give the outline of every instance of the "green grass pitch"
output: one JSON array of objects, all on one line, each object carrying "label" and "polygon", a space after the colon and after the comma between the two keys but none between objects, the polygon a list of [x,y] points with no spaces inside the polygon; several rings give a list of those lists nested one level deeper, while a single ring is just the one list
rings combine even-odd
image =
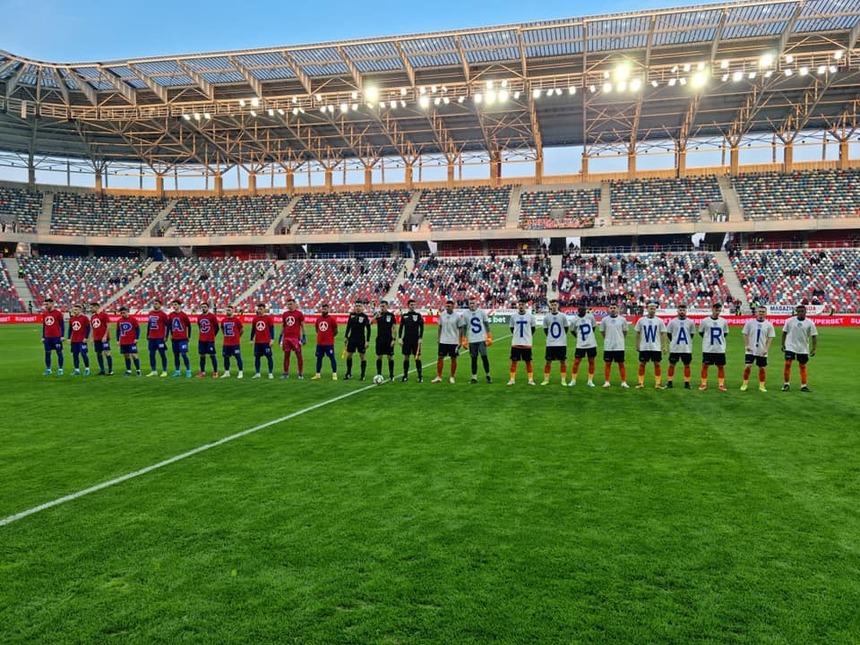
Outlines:
[{"label": "green grass pitch", "polygon": [[[563,388],[549,387],[506,386],[509,340],[499,340],[491,350],[494,383],[467,384],[468,359],[461,358],[457,385],[429,383],[435,364],[434,328],[425,343],[425,381],[371,386],[362,382],[168,379],[75,377],[67,376],[44,377],[38,327],[0,327],[0,519],[352,391],[358,393],[130,480],[0,527],[0,642],[14,643],[860,643],[860,382],[860,331],[820,328],[819,353],[810,364],[811,394],[799,393],[796,368],[791,393],[781,393],[781,358],[773,351],[767,393],[738,391],[742,368],[740,329],[731,329],[727,392]],[[628,380],[635,383],[637,363],[630,361]]]}]

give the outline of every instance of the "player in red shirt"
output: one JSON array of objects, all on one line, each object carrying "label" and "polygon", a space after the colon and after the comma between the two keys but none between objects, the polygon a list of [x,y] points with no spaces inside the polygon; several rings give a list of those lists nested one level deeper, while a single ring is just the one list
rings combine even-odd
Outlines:
[{"label": "player in red shirt", "polygon": [[151,370],[147,377],[154,377],[159,375],[156,369],[156,353],[160,354],[162,370],[161,377],[167,377],[167,365],[166,338],[169,331],[169,322],[167,314],[162,310],[162,301],[159,299],[155,299],[152,304],[152,308],[148,315],[147,326],[147,332],[149,359]]},{"label": "player in red shirt", "polygon": [[290,297],[286,302],[286,310],[282,315],[283,330],[281,336],[281,344],[284,351],[282,379],[289,378],[290,354],[295,352],[298,372],[297,379],[303,379],[303,362],[302,347],[306,341],[304,326],[304,315],[296,306],[295,298]]},{"label": "player in red shirt", "polygon": [[243,324],[240,318],[235,315],[234,307],[231,305],[226,307],[226,316],[221,322],[221,326],[223,342],[222,353],[224,360],[224,371],[219,378],[230,378],[230,362],[231,358],[235,358],[237,363],[238,373],[237,378],[243,379],[243,362],[241,354],[241,338],[243,330]]},{"label": "player in red shirt", "polygon": [[272,345],[274,337],[274,322],[271,316],[266,313],[266,306],[262,303],[256,304],[256,314],[252,320],[251,339],[254,343],[255,369],[255,375],[251,378],[261,378],[261,361],[262,357],[266,357],[268,365],[270,379],[274,378],[273,374],[274,368],[272,352]]},{"label": "player in red shirt", "polygon": [[[90,302],[90,309],[91,313],[90,320],[90,324],[92,332],[94,347],[100,370],[99,375],[113,375],[113,364],[110,347],[109,338],[109,316],[104,312],[100,311],[100,304],[97,302]],[[105,371],[105,358],[107,358],[107,371]]]},{"label": "player in red shirt", "polygon": [[180,365],[180,356],[185,368],[187,377],[191,379],[192,373],[190,367],[190,362],[188,354],[188,348],[191,332],[191,323],[189,317],[181,309],[181,302],[177,299],[171,302],[172,310],[168,315],[169,327],[169,331],[172,343],[172,351],[174,358],[174,369],[173,377],[177,377],[181,376]]},{"label": "player in red shirt", "polygon": [[90,328],[90,322],[88,317],[82,313],[82,306],[73,304],[70,314],[68,337],[70,341],[74,367],[74,375],[81,375],[80,362],[82,361],[84,365],[84,375],[88,376],[90,372],[87,340],[89,336]]},{"label": "player in red shirt", "polygon": [[198,330],[198,350],[200,365],[200,371],[197,375],[198,379],[206,376],[205,371],[206,355],[210,356],[213,369],[213,378],[218,378],[218,368],[217,355],[215,345],[215,338],[219,331],[219,324],[216,315],[209,310],[209,304],[205,302],[201,304],[201,313],[197,320]]},{"label": "player in red shirt", "polygon": [[123,376],[132,376],[131,365],[133,360],[137,376],[141,376],[140,363],[137,344],[140,334],[140,330],[139,325],[136,319],[130,317],[127,307],[121,306],[119,310],[120,318],[117,322],[117,339],[120,349],[120,353],[124,357],[126,370]]},{"label": "player in red shirt", "polygon": [[326,302],[320,305],[320,315],[317,319],[315,326],[317,336],[316,357],[316,372],[311,380],[319,380],[321,377],[321,370],[324,357],[328,356],[331,362],[332,374],[332,380],[337,380],[337,363],[334,348],[335,338],[338,331],[338,327],[334,317],[329,314],[329,306]]},{"label": "player in red shirt", "polygon": [[64,360],[63,347],[65,328],[63,313],[54,307],[54,302],[52,298],[46,298],[44,304],[42,338],[45,354],[45,375],[50,375],[52,371],[52,352],[56,352],[58,361],[57,375],[63,375]]}]

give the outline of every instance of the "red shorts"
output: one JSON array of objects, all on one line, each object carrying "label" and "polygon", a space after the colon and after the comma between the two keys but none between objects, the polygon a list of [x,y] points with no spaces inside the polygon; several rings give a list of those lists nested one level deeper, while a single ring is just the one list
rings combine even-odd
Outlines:
[{"label": "red shorts", "polygon": [[300,352],[301,348],[300,339],[297,337],[284,337],[282,340],[282,347],[284,351]]}]

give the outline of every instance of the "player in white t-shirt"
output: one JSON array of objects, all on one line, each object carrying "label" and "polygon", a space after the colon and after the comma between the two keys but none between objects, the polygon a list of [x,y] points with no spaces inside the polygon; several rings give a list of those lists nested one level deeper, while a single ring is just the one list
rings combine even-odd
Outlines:
[{"label": "player in white t-shirt", "polygon": [[817,338],[818,334],[815,324],[806,317],[806,309],[805,305],[798,305],[795,310],[796,315],[785,322],[782,332],[781,348],[784,353],[784,384],[781,391],[790,391],[790,378],[792,361],[797,360],[799,365],[802,392],[811,392],[807,379],[807,365],[809,358],[815,356],[817,348]]},{"label": "player in white t-shirt", "polygon": [[533,336],[535,329],[535,323],[533,315],[526,311],[526,301],[519,301],[517,311],[510,317],[510,328],[512,333],[510,378],[507,385],[515,385],[517,365],[520,360],[525,362],[529,385],[535,385],[533,371],[532,354]]},{"label": "player in white t-shirt", "polygon": [[492,336],[490,330],[490,321],[486,311],[478,307],[477,298],[473,296],[468,301],[469,310],[464,315],[466,323],[466,334],[463,340],[463,347],[469,350],[471,362],[471,383],[477,383],[478,363],[478,357],[481,357],[487,383],[491,383],[490,368],[487,350],[488,346],[492,345]]},{"label": "player in white t-shirt", "polygon": [[669,340],[669,363],[667,379],[667,389],[673,388],[675,367],[679,361],[683,363],[684,389],[692,389],[690,383],[691,377],[692,343],[696,328],[695,323],[687,317],[687,304],[679,304],[677,308],[677,317],[670,321],[667,327],[667,333]]},{"label": "player in white t-shirt", "polygon": [[439,313],[438,334],[437,375],[430,383],[438,383],[442,381],[443,364],[446,357],[450,358],[450,383],[455,383],[455,377],[457,366],[457,358],[461,341],[465,336],[466,322],[461,313],[454,310],[454,300],[448,299],[445,306],[445,310]]},{"label": "player in white t-shirt", "polygon": [[718,389],[723,392],[727,391],[725,385],[726,343],[726,339],[729,332],[727,322],[720,315],[722,307],[719,303],[714,303],[711,308],[711,314],[700,322],[698,332],[703,340],[703,347],[700,391],[707,390],[708,376],[708,369],[711,364],[717,366],[718,382]]},{"label": "player in white t-shirt", "polygon": [[746,392],[753,363],[758,366],[759,390],[766,393],[766,372],[768,353],[775,334],[774,325],[766,319],[766,306],[757,306],[755,313],[755,318],[746,321],[742,331],[745,345],[745,365],[742,384],[740,390]]},{"label": "player in white t-shirt", "polygon": [[635,323],[636,343],[639,354],[639,364],[637,389],[644,389],[644,381],[647,362],[652,362],[654,366],[655,384],[656,389],[666,389],[662,384],[662,372],[661,367],[662,357],[666,344],[666,330],[665,323],[656,315],[657,303],[649,302],[646,308],[646,314]]},{"label": "player in white t-shirt", "polygon": [[603,336],[604,340],[604,388],[610,388],[610,382],[611,364],[614,362],[618,364],[621,380],[621,388],[628,388],[626,381],[625,350],[626,335],[628,331],[628,324],[625,318],[619,314],[618,304],[611,304],[609,311],[609,315],[604,317],[601,321],[598,328]]},{"label": "player in white t-shirt", "polygon": [[580,362],[583,358],[588,357],[588,387],[595,387],[593,380],[595,369],[595,359],[597,352],[596,330],[598,326],[593,314],[588,312],[585,305],[579,305],[576,313],[570,319],[570,330],[576,339],[576,346],[574,354],[574,361],[571,372],[571,378],[569,382],[569,387],[575,387]]},{"label": "player in white t-shirt", "polygon": [[551,365],[553,361],[560,361],[561,383],[562,387],[567,385],[566,379],[567,373],[566,365],[567,349],[567,337],[569,326],[568,318],[564,312],[559,311],[559,304],[557,298],[549,301],[550,311],[544,315],[543,326],[546,338],[544,377],[540,385],[548,385],[550,381]]}]

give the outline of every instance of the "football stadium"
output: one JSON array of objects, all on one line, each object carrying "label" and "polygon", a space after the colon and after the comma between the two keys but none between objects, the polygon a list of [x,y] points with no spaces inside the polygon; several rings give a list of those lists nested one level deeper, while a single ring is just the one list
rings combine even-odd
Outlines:
[{"label": "football stadium", "polygon": [[860,0],[743,0],[736,2],[571,17],[477,28],[228,50],[85,62],[50,62],[0,51],[0,642],[26,643],[860,643],[860,395]]}]

